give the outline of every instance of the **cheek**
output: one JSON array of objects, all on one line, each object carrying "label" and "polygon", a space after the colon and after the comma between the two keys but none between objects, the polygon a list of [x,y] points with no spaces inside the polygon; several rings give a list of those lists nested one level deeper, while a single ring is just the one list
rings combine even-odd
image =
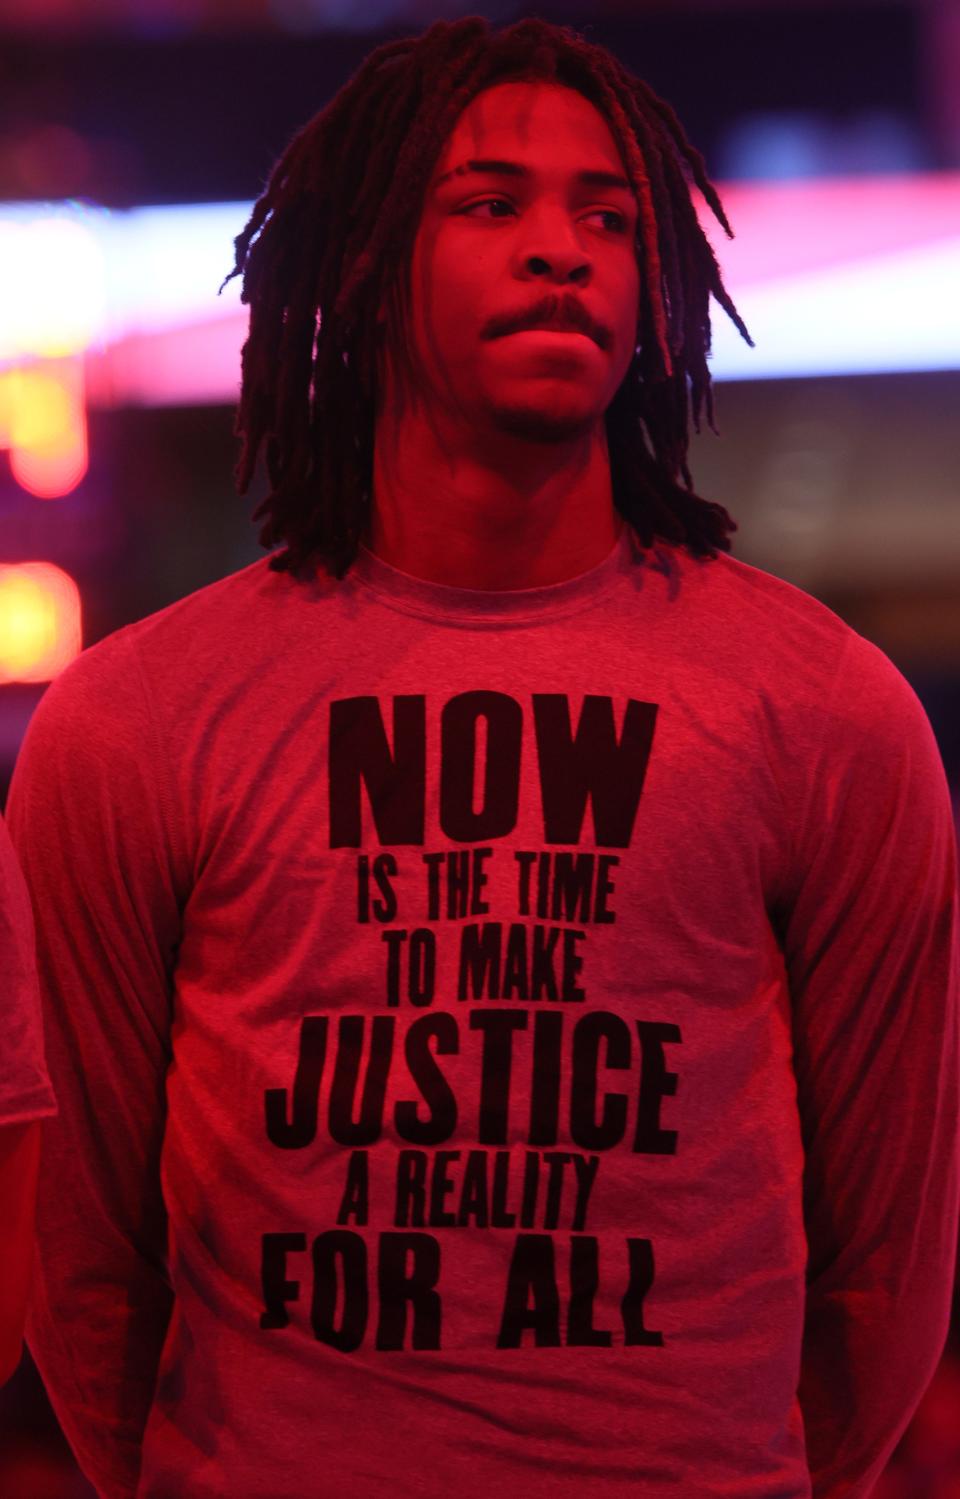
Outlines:
[{"label": "cheek", "polygon": [[420,335],[436,351],[452,359],[462,350],[465,358],[475,359],[477,341],[485,316],[489,317],[489,307],[484,294],[490,267],[485,255],[474,252],[447,257],[438,252],[434,255],[433,267],[423,271],[418,302]]},{"label": "cheek", "polygon": [[470,240],[461,235],[444,243],[442,239],[436,244],[433,263],[432,280],[437,299],[447,306],[454,304],[462,314],[481,301],[487,280],[494,274],[495,259],[491,251],[475,238]]},{"label": "cheek", "polygon": [[470,275],[461,258],[454,257],[440,235],[432,235],[417,242],[412,265],[412,283],[414,308],[423,331],[444,342],[470,303]]}]

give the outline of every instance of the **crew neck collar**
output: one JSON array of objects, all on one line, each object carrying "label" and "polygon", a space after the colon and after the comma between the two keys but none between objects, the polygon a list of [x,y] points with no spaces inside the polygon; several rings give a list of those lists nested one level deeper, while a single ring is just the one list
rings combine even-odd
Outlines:
[{"label": "crew neck collar", "polygon": [[461,624],[518,624],[556,618],[594,603],[612,588],[622,573],[637,565],[642,553],[631,526],[624,521],[619,537],[606,557],[591,569],[558,583],[526,589],[506,590],[469,589],[436,583],[398,570],[361,544],[348,575],[360,585],[376,594],[381,602],[400,611]]}]

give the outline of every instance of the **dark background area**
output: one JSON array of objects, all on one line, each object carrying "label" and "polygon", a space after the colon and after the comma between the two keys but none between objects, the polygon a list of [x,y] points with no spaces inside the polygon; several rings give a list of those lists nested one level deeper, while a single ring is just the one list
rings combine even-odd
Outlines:
[{"label": "dark background area", "polygon": [[[297,129],[354,73],[373,46],[419,30],[399,27],[388,38],[359,35],[181,37],[152,40],[120,36],[75,37],[57,44],[31,38],[9,39],[0,55],[0,96],[7,119],[7,162],[0,157],[0,199],[87,195],[108,206],[252,198],[259,192],[274,160]],[[606,46],[672,104],[715,179],[752,174],[738,147],[743,125],[755,116],[810,115],[829,138],[832,171],[948,167],[953,163],[950,137],[924,126],[929,106],[925,88],[923,11],[913,5],[774,7],[701,12],[638,7],[632,19],[603,17],[601,6],[575,16],[544,5],[536,13],[573,25],[591,41]],[[28,142],[53,122],[67,127],[86,143],[88,155],[45,165]],[[898,125],[867,148],[863,123],[882,126],[885,119]]]}]

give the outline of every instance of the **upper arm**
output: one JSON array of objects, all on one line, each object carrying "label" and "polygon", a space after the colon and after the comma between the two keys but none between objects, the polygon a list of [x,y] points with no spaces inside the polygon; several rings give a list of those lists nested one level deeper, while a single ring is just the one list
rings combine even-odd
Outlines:
[{"label": "upper arm", "polygon": [[173,973],[180,923],[179,899],[170,854],[162,764],[167,747],[156,731],[152,703],[125,639],[115,637],[85,653],[54,681],[34,713],[15,768],[8,807],[8,823],[33,903],[47,1059],[59,1111],[45,1131],[37,1194],[33,1283],[26,1325],[27,1340],[62,1428],[87,1475],[103,1493],[134,1492],[141,1443],[172,1303],[166,1263],[166,1218],[159,1167],[165,1128],[165,1077],[170,1058]]},{"label": "upper arm", "polygon": [[785,950],[794,1010],[795,1067],[806,1157],[805,1192],[811,1277],[829,1268],[840,1278],[867,1244],[881,1256],[892,1249],[896,1230],[916,1221],[929,1200],[939,1215],[937,1233],[946,1243],[955,1221],[957,1195],[956,1088],[958,1061],[958,985],[957,852],[945,775],[928,721],[913,692],[888,660],[864,641],[855,640],[826,718],[823,752],[812,780],[797,857],[797,886],[786,929]]},{"label": "upper arm", "polygon": [[[57,1255],[69,1225],[108,1243],[115,1232],[132,1240],[162,1238],[158,1161],[164,1126],[164,1078],[169,1059],[173,961],[180,923],[157,767],[162,754],[133,656],[120,637],[86,653],[53,683],[33,716],[15,768],[8,809],[9,826],[33,902],[48,1065],[59,1105],[41,1171],[37,1216],[44,1255]],[[152,1204],[145,1215],[145,1192]]]}]

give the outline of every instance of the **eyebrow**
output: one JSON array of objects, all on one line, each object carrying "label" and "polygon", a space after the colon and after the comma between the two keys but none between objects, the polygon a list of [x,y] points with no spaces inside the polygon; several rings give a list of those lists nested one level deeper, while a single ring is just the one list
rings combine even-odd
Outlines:
[{"label": "eyebrow", "polygon": [[[434,191],[455,176],[461,176],[473,173],[529,179],[534,175],[529,169],[518,163],[500,159],[471,159],[444,174],[433,182]],[[578,185],[622,189],[633,195],[632,184],[621,174],[601,169],[586,169],[577,173],[574,179]]]}]

